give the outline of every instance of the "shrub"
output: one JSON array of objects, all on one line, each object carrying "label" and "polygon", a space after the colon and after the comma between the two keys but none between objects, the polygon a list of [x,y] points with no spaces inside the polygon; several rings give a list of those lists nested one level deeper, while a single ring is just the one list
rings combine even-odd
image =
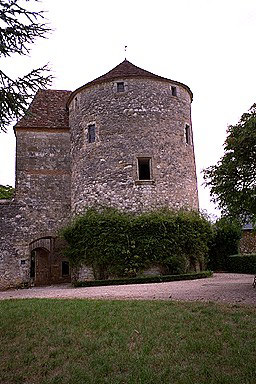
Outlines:
[{"label": "shrub", "polygon": [[213,234],[212,241],[209,247],[209,261],[208,265],[210,269],[215,270],[227,270],[227,259],[230,255],[238,253],[239,242],[241,238],[242,232],[240,223],[236,220],[229,217],[221,217],[213,226]]},{"label": "shrub", "polygon": [[249,254],[247,255],[233,255],[228,257],[227,262],[228,271],[232,272],[243,273],[256,274],[256,254]]},{"label": "shrub", "polygon": [[0,186],[0,199],[11,199],[14,195],[15,189],[12,187],[8,185],[5,186],[1,185]]},{"label": "shrub", "polygon": [[78,217],[67,227],[61,232],[68,244],[66,254],[74,268],[84,264],[92,267],[96,279],[106,279],[115,276],[125,276],[134,277],[142,270],[153,264],[161,265],[166,274],[179,274],[188,272],[191,268],[195,271],[197,262],[203,267],[204,258],[208,250],[207,244],[212,233],[210,223],[196,212],[172,212],[168,210],[162,210],[144,213],[137,215],[123,212],[110,208],[104,208],[100,210],[88,209],[85,214]]},{"label": "shrub", "polygon": [[191,280],[205,278],[213,276],[211,271],[204,271],[204,272],[175,275],[167,275],[144,277],[127,278],[119,279],[98,280],[84,281],[78,281],[74,282],[74,287],[84,287],[101,286],[116,285],[139,284],[153,283],[168,282],[174,281]]}]

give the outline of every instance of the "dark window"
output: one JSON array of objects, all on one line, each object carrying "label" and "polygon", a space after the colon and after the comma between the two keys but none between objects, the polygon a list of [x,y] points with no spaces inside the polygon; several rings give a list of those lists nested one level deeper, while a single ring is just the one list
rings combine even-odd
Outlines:
[{"label": "dark window", "polygon": [[124,82],[117,82],[117,92],[124,92],[125,88],[124,90]]},{"label": "dark window", "polygon": [[95,142],[95,137],[96,139],[95,132],[95,124],[91,125],[89,125],[88,128],[88,142],[91,143]]},{"label": "dark window", "polygon": [[139,176],[139,180],[150,180],[151,178],[150,166],[151,158],[138,158],[138,166]]},{"label": "dark window", "polygon": [[69,276],[70,272],[69,271],[69,262],[67,261],[62,261],[62,276]]},{"label": "dark window", "polygon": [[172,97],[173,96],[177,96],[177,88],[175,86],[171,86]]},{"label": "dark window", "polygon": [[191,133],[190,126],[188,125],[186,125],[185,130],[185,134],[186,142],[187,144],[191,144]]},{"label": "dark window", "polygon": [[31,259],[30,274],[30,278],[35,278],[35,255],[36,257],[35,251],[32,251],[31,254]]}]

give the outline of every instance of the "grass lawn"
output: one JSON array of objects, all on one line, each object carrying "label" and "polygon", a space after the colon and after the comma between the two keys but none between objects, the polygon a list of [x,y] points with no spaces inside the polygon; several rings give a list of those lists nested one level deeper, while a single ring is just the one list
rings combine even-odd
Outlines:
[{"label": "grass lawn", "polygon": [[238,384],[256,383],[256,308],[251,307],[198,303],[182,303],[162,301],[106,301],[72,300],[33,299],[4,301],[0,302],[0,384],[82,384],[121,383],[184,384],[188,383],[195,384],[225,383]]}]

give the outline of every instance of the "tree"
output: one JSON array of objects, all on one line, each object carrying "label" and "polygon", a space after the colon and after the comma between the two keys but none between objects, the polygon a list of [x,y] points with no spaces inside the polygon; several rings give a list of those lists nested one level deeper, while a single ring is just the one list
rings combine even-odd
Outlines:
[{"label": "tree", "polygon": [[223,216],[214,223],[212,227],[213,229],[213,234],[212,239],[209,245],[209,261],[208,265],[210,269],[215,270],[227,270],[228,266],[227,264],[228,256],[233,255],[238,253],[239,249],[239,244],[242,234],[241,226],[238,220],[231,218],[233,217]]},{"label": "tree", "polygon": [[[29,4],[24,8],[24,1],[20,0],[0,0],[0,58],[7,58],[14,54],[27,55],[30,50],[29,46],[39,37],[45,38],[50,29],[44,22],[44,11],[29,10]],[[34,69],[25,76],[14,79],[9,76],[0,69],[0,130],[6,131],[7,127],[11,124],[14,118],[19,118],[25,114],[31,98],[39,88],[44,88],[51,83],[52,77],[49,73],[49,68],[47,64],[37,69]],[[26,0],[27,3],[31,2],[35,3],[39,0]]]},{"label": "tree", "polygon": [[5,186],[1,185],[0,186],[0,199],[11,199],[13,197],[15,190],[14,188],[8,185]]},{"label": "tree", "polygon": [[233,126],[228,126],[227,137],[224,146],[224,155],[217,164],[204,170],[204,174],[205,184],[210,187],[210,191],[213,201],[217,202],[223,213],[228,213],[235,217],[239,218],[244,222],[250,220],[256,222],[256,104],[254,104],[247,113],[243,114],[238,124]]}]

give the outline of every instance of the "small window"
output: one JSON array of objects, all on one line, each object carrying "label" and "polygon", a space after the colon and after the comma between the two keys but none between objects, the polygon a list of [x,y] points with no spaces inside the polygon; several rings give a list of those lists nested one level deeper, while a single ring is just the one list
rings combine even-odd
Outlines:
[{"label": "small window", "polygon": [[151,158],[138,158],[138,166],[139,180],[151,180]]},{"label": "small window", "polygon": [[89,125],[88,128],[88,142],[91,143],[95,142],[96,137],[95,132],[95,124],[91,124],[93,125]]},{"label": "small window", "polygon": [[177,96],[177,87],[173,86],[171,86],[171,90],[172,96]]},{"label": "small window", "polygon": [[192,140],[191,139],[191,130],[189,125],[186,125],[185,130],[185,136],[186,144],[191,144]]},{"label": "small window", "polygon": [[124,82],[117,82],[117,92],[124,92],[125,90],[124,86]]},{"label": "small window", "polygon": [[31,253],[31,258],[30,273],[30,278],[35,278],[35,261],[36,253],[37,252],[33,251]]},{"label": "small window", "polygon": [[69,262],[67,261],[62,261],[62,274],[63,278],[65,276],[69,276],[70,273],[69,268]]}]

